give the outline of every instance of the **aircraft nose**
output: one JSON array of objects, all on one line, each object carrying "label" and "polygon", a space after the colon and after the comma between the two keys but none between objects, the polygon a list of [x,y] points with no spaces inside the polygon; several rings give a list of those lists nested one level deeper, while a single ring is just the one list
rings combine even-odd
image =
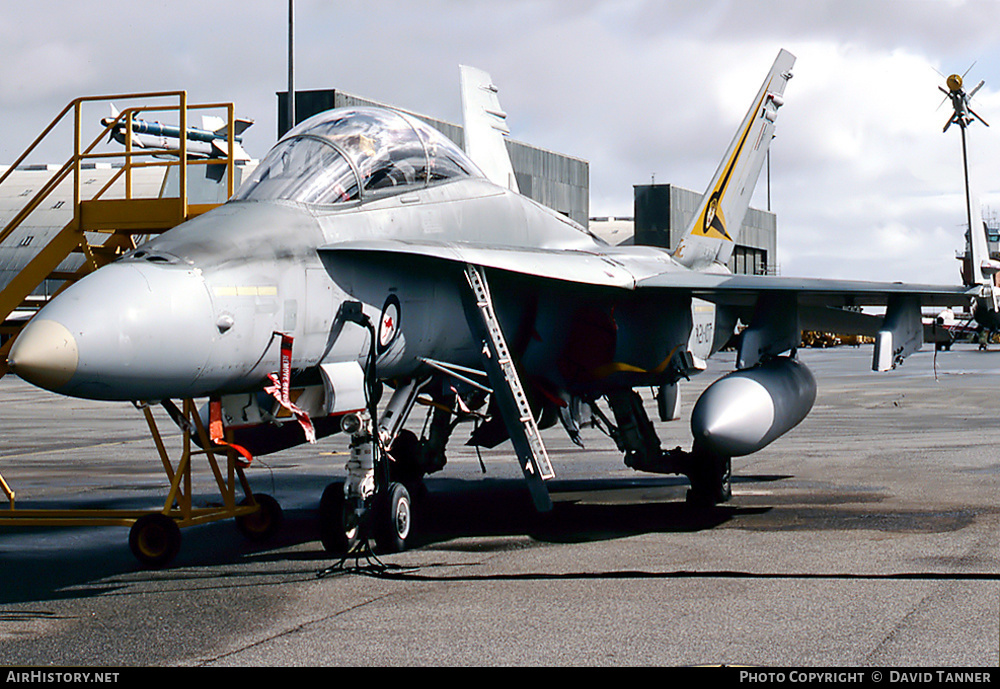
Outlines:
[{"label": "aircraft nose", "polygon": [[187,396],[203,373],[218,331],[213,328],[211,296],[199,272],[181,265],[161,266],[147,263],[124,262],[107,265],[67,289],[39,311],[18,336],[7,359],[15,374],[38,386],[70,396],[112,400],[144,400]]},{"label": "aircraft nose", "polygon": [[79,353],[76,341],[68,329],[59,322],[46,319],[34,319],[17,338],[8,356],[8,363],[12,371],[25,380],[46,389],[57,389],[68,383],[76,372],[79,358]]}]

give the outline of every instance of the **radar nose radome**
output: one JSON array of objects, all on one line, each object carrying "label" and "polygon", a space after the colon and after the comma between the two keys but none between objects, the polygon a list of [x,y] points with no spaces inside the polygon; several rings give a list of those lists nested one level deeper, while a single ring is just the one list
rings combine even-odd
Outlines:
[{"label": "radar nose radome", "polygon": [[47,319],[33,319],[24,329],[16,339],[8,356],[8,363],[12,371],[21,378],[35,385],[55,392],[68,383],[76,372],[79,361],[79,352],[77,343],[71,332],[61,323]]},{"label": "radar nose radome", "polygon": [[18,376],[40,387],[71,396],[107,400],[150,400],[195,395],[213,346],[220,335],[207,286],[198,271],[182,266],[126,261],[109,264],[67,288],[43,307],[16,338],[8,358],[11,368]]}]

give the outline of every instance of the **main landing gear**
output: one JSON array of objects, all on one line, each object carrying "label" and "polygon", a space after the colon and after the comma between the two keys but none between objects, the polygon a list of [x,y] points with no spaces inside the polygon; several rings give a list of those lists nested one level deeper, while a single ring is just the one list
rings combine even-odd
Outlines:
[{"label": "main landing gear", "polygon": [[614,424],[604,416],[596,406],[592,407],[612,438],[624,454],[625,465],[637,470],[654,473],[683,475],[687,477],[691,486],[686,495],[686,502],[693,506],[706,507],[729,501],[732,497],[731,484],[731,458],[717,454],[695,444],[690,452],[677,448],[665,451],[661,449],[660,441],[637,393],[632,390],[625,390],[607,395],[615,420]]}]

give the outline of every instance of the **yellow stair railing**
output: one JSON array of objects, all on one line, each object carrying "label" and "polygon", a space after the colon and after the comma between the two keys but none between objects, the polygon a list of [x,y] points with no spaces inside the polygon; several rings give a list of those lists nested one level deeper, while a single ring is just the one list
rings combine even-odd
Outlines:
[{"label": "yellow stair railing", "polygon": [[[188,166],[193,165],[226,165],[226,198],[232,197],[235,176],[235,117],[232,103],[188,104],[185,91],[82,97],[69,103],[0,178],[1,187],[66,117],[73,117],[73,156],[50,177],[7,225],[0,229],[0,246],[65,182],[73,180],[72,217],[0,290],[0,378],[8,372],[7,355],[14,340],[27,321],[11,321],[10,316],[17,309],[36,310],[47,299],[33,294],[47,279],[62,283],[55,293],[135,247],[137,237],[161,233],[219,204],[192,204],[188,198]],[[262,525],[273,525],[274,513],[254,496],[234,453],[223,450],[227,472],[223,472],[192,400],[184,400],[182,450],[176,466],[172,464],[148,405],[141,406],[171,487],[160,510],[41,509],[15,509],[15,492],[0,474],[0,491],[8,497],[8,510],[0,510],[0,525],[35,526],[132,525],[129,545],[146,543],[145,531],[161,529],[164,519],[178,528],[233,517],[251,534],[263,533]],[[189,159],[186,136],[178,139],[178,149],[132,149],[132,136],[125,136],[125,152],[96,152],[97,145],[120,126],[131,133],[133,120],[139,112],[176,111],[181,134],[188,130],[188,112],[192,109],[227,110],[228,149],[226,157]],[[176,98],[176,105],[141,106],[123,109],[87,147],[82,145],[82,107],[93,102]],[[133,187],[133,173],[140,168],[164,167],[164,181],[171,167],[178,167],[179,193],[174,197],[161,197],[136,196]],[[223,503],[202,509],[192,506],[192,457],[206,455]],[[120,158],[121,166],[99,190],[84,197],[82,175],[86,163],[106,163]],[[135,545],[132,550],[146,564],[163,564],[171,556],[170,547],[161,554]],[[83,254],[82,265],[72,270],[59,270],[59,266],[75,251]],[[168,531],[174,550],[179,544],[179,533]],[[238,486],[247,497],[241,504],[235,501]]]},{"label": "yellow stair railing", "polygon": [[[10,316],[17,309],[37,310],[39,299],[28,299],[47,279],[62,282],[55,293],[135,247],[137,236],[159,234],[190,218],[214,208],[217,204],[192,204],[188,202],[188,166],[193,165],[226,165],[227,199],[233,194],[235,167],[235,121],[233,103],[188,104],[185,90],[81,97],[69,103],[0,178],[0,187],[68,115],[72,117],[73,153],[0,232],[0,247],[66,180],[73,179],[72,219],[40,249],[0,292],[0,378],[8,372],[7,355],[15,338],[28,320],[10,321]],[[218,158],[189,159],[186,136],[178,137],[178,149],[133,149],[131,136],[125,136],[125,152],[96,152],[98,145],[120,126],[130,133],[136,114],[157,111],[176,112],[180,131],[187,132],[189,109],[225,110],[227,114],[227,156]],[[138,100],[175,99],[177,104],[129,107],[120,112],[89,145],[83,146],[83,106],[97,102],[124,102]],[[133,171],[148,167],[179,168],[179,195],[175,197],[138,197],[133,192]],[[86,163],[93,162],[113,168],[115,159],[123,162],[107,183],[92,195],[84,197],[82,175]],[[83,253],[83,263],[74,271],[56,271],[73,252]],[[114,198],[109,191],[123,187],[124,191]]]}]

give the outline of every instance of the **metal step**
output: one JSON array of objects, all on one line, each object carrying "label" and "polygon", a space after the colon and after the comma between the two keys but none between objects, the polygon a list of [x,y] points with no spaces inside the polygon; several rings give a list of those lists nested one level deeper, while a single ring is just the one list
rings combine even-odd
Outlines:
[{"label": "metal step", "polygon": [[554,477],[554,472],[499,322],[496,316],[484,269],[470,264],[465,267],[466,276],[474,296],[479,317],[478,329],[482,331],[485,341],[484,362],[496,400],[536,506],[541,511],[552,510],[551,499],[543,482]]}]

